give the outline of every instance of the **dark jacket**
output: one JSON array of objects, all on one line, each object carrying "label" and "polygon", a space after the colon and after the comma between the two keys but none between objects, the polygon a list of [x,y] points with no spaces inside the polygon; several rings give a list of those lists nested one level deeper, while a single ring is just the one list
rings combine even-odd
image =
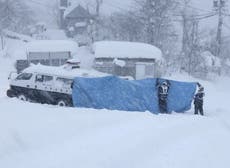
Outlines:
[{"label": "dark jacket", "polygon": [[199,92],[195,94],[194,99],[194,105],[198,105],[197,106],[201,105],[202,107],[203,103],[203,97],[205,96],[204,92]]},{"label": "dark jacket", "polygon": [[170,85],[169,81],[167,79],[166,82],[167,84],[166,85],[162,84],[159,84],[159,83],[158,79],[156,83],[158,90],[158,95],[159,99],[164,100],[168,99],[167,98]]}]

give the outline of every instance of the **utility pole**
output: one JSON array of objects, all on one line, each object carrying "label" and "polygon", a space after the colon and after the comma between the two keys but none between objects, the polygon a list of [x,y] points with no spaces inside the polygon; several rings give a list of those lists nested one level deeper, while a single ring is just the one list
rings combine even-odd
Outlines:
[{"label": "utility pole", "polygon": [[197,58],[197,53],[196,55],[198,49],[199,27],[199,22],[198,20],[194,18],[195,19],[191,20],[192,24],[189,42],[187,43],[189,43],[188,60],[188,74],[191,75],[192,71],[192,67],[196,66],[195,65],[194,63]]},{"label": "utility pole", "polygon": [[224,19],[223,14],[226,4],[226,0],[214,0],[213,3],[214,9],[217,11],[218,15],[218,25],[216,39],[216,48],[215,53],[217,57],[220,57],[221,55],[222,39],[222,35],[223,19]]},{"label": "utility pole", "polygon": [[1,37],[1,49],[4,50],[4,40],[2,35],[0,35]]},{"label": "utility pole", "polygon": [[183,8],[181,12],[182,22],[182,27],[183,31],[182,40],[181,57],[180,62],[181,70],[185,70],[185,60],[187,56],[188,52],[188,48],[189,32],[189,25],[188,27],[189,21],[188,19],[189,17],[187,13],[188,7],[187,9],[189,2],[189,0],[184,0]]},{"label": "utility pole", "polygon": [[1,42],[0,50],[4,50],[4,41],[2,29],[0,26],[0,44]]}]

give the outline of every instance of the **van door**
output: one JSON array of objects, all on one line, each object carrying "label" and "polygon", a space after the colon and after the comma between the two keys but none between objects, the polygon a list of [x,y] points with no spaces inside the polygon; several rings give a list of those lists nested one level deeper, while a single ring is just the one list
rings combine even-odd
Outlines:
[{"label": "van door", "polygon": [[47,75],[37,74],[35,78],[35,82],[36,96],[39,102],[46,103],[51,103],[55,101],[55,99],[52,94],[53,90],[53,76]]},{"label": "van door", "polygon": [[72,93],[72,88],[71,88],[73,81],[73,79],[70,79],[61,77],[57,77],[55,82],[55,86],[54,84],[56,90],[61,93],[70,94]]},{"label": "van door", "polygon": [[32,78],[33,74],[31,73],[22,73],[18,75],[15,79],[11,80],[11,85],[17,86],[20,87],[28,88],[29,85],[29,88],[32,82]]}]

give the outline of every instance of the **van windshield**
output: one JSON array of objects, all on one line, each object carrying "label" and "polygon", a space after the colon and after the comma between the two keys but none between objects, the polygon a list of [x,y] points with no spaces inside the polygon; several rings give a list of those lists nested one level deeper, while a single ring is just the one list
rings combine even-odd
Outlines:
[{"label": "van windshield", "polygon": [[32,78],[32,73],[24,73],[20,74],[19,76],[17,76],[16,80],[30,80],[31,76]]}]

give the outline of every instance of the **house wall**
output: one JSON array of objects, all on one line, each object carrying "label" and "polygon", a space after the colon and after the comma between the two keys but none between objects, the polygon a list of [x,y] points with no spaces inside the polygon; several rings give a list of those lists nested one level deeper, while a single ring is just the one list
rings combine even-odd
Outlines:
[{"label": "house wall", "polygon": [[[81,34],[81,35],[83,34],[87,34],[87,32],[88,22],[89,22],[86,18],[80,17],[78,18],[66,18],[65,22],[67,35],[70,37],[73,37],[74,35]],[[87,25],[83,27],[76,27],[75,24],[80,22],[84,22],[87,23]],[[69,30],[70,26],[71,27],[75,29],[72,31]]]},{"label": "house wall", "polygon": [[15,65],[18,73],[19,72],[20,72],[29,66],[30,63],[37,64],[39,63],[43,65],[56,66],[60,66],[65,64],[67,60],[72,58],[71,52],[29,52],[26,60],[17,60]]},{"label": "house wall", "polygon": [[[94,64],[94,68],[97,70],[102,72],[111,74],[121,76],[132,76],[135,80],[136,76],[136,64],[141,62],[142,63],[151,64],[151,63],[155,65],[155,59],[148,59],[142,58],[138,59],[134,59],[122,58],[118,60],[126,61],[124,62],[126,63],[124,67],[118,66],[120,65],[115,65],[113,62],[114,58],[96,58]],[[155,67],[154,65],[153,69]]]},{"label": "house wall", "polygon": [[63,65],[68,59],[72,58],[71,53],[69,52],[29,52],[27,58],[28,62],[30,63],[30,62],[35,64],[40,63],[44,65],[57,66]]}]

